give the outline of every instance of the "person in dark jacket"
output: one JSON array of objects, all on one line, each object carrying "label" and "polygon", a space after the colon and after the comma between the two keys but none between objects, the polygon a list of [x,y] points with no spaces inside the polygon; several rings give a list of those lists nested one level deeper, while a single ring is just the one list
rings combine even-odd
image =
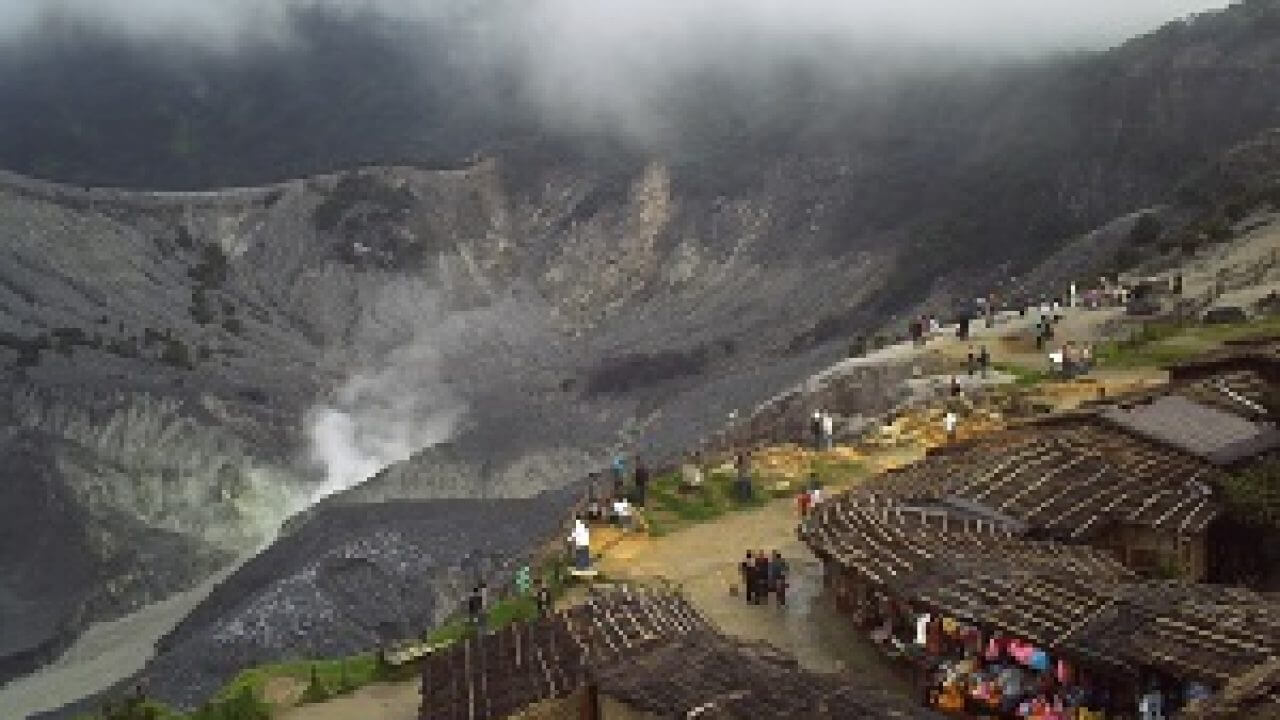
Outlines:
[{"label": "person in dark jacket", "polygon": [[746,602],[750,603],[754,602],[756,586],[755,575],[755,563],[752,551],[748,550],[746,553],[745,560],[740,563],[740,572],[742,576],[743,585]]},{"label": "person in dark jacket", "polygon": [[635,505],[644,508],[648,484],[650,480],[650,470],[642,459],[637,458],[636,467],[634,478],[635,484]]},{"label": "person in dark jacket", "polygon": [[786,596],[788,567],[780,552],[775,550],[772,557],[769,567],[771,578],[771,585],[776,595],[778,606],[783,607],[786,603]]},{"label": "person in dark jacket", "polygon": [[767,604],[770,590],[769,586],[770,564],[768,555],[761,549],[757,554],[755,560],[755,579],[757,586],[755,593],[755,600],[756,604]]},{"label": "person in dark jacket", "polygon": [[537,589],[535,593],[535,600],[539,617],[545,617],[549,615],[552,607],[552,595],[550,590],[540,579],[537,584]]},{"label": "person in dark jacket", "polygon": [[467,603],[467,609],[470,622],[477,634],[483,633],[485,620],[485,588],[483,582],[474,587],[472,593],[468,596]]}]

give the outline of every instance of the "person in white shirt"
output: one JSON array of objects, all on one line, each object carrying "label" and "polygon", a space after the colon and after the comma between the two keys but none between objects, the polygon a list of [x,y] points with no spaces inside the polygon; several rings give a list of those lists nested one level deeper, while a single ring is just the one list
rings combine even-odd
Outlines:
[{"label": "person in white shirt", "polygon": [[955,413],[948,411],[943,419],[943,423],[945,431],[949,440],[954,440],[956,436],[956,430],[958,419]]},{"label": "person in white shirt", "polygon": [[624,498],[620,498],[613,503],[613,512],[619,523],[622,528],[629,531],[633,526],[633,512],[629,502]]},{"label": "person in white shirt", "polygon": [[834,424],[833,418],[830,413],[824,411],[821,415],[821,422],[822,444],[824,450],[831,450],[833,446]]},{"label": "person in white shirt", "polygon": [[586,524],[579,517],[574,519],[574,527],[569,538],[574,548],[575,567],[580,570],[589,570],[591,560],[590,553],[590,532]]}]

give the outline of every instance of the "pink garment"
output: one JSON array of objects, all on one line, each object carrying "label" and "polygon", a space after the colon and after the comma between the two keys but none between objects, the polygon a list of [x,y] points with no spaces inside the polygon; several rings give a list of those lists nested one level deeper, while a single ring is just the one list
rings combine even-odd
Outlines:
[{"label": "pink garment", "polygon": [[1000,655],[1000,646],[996,639],[993,637],[988,642],[985,654],[985,658],[989,661],[995,661],[999,659]]},{"label": "pink garment", "polygon": [[1059,659],[1057,663],[1057,667],[1056,676],[1059,683],[1063,685],[1068,685],[1072,683],[1073,677],[1072,669],[1065,660]]}]

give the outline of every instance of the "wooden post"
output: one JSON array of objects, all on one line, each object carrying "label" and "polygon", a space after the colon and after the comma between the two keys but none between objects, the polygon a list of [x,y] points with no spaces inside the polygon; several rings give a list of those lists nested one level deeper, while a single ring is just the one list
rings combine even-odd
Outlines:
[{"label": "wooden post", "polygon": [[583,698],[580,715],[581,720],[601,720],[601,713],[598,686],[593,680],[588,679],[583,690]]}]

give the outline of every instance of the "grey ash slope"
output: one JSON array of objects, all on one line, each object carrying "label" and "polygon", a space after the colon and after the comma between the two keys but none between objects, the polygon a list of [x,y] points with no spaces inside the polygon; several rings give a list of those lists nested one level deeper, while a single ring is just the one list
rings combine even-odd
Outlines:
[{"label": "grey ash slope", "polygon": [[[124,695],[137,683],[145,684],[150,694],[176,707],[191,708],[208,698],[244,667],[285,658],[342,656],[370,650],[383,641],[413,637],[454,613],[478,576],[498,581],[509,578],[516,564],[538,545],[559,536],[567,510],[579,493],[577,486],[529,499],[489,500],[445,500],[331,507],[318,512],[288,536],[251,560],[215,589],[203,603],[159,643],[160,654],[140,673],[119,683],[113,691]],[[54,716],[65,716],[95,707],[91,700],[60,709]]]}]

